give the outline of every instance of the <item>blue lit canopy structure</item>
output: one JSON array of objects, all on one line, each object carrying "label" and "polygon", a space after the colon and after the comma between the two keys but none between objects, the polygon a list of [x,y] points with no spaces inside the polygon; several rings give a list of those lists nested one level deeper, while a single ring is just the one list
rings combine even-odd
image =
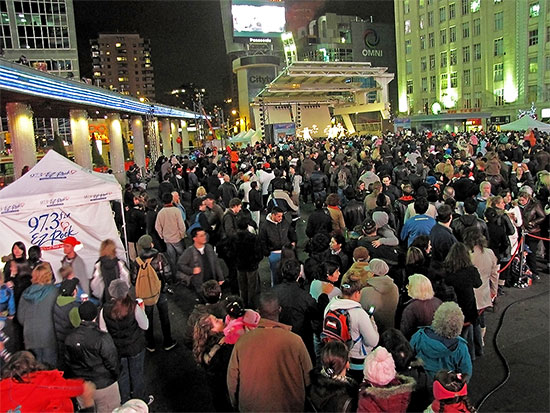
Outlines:
[{"label": "blue lit canopy structure", "polygon": [[[36,115],[50,116],[64,111],[66,115],[57,117],[67,117],[69,109],[86,109],[90,111],[115,112],[137,115],[149,115],[160,117],[187,119],[193,119],[200,116],[194,112],[178,108],[150,102],[142,102],[138,99],[74,80],[63,78],[4,60],[0,58],[0,83],[1,111],[5,111],[5,103],[12,101],[24,102],[31,105]],[[51,105],[55,103],[55,108]]]}]

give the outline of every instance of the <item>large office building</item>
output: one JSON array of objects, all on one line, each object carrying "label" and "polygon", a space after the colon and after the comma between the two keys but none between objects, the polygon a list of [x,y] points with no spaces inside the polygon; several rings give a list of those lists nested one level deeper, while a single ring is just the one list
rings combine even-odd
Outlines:
[{"label": "large office building", "polygon": [[[59,76],[80,79],[74,12],[72,0],[0,0],[0,56],[5,59],[28,65],[38,70],[46,71]],[[45,143],[53,138],[53,133],[59,133],[65,140],[70,136],[70,132],[68,119],[54,119],[34,118],[34,128],[36,135],[42,138],[41,142]],[[0,131],[7,131],[7,119],[3,118],[0,124]]]},{"label": "large office building", "polygon": [[394,0],[397,60],[398,110],[403,126],[424,129],[458,131],[485,128],[515,120],[519,110],[527,110],[534,106],[540,120],[543,109],[550,107],[550,0]]},{"label": "large office building", "polygon": [[118,91],[119,93],[145,99],[155,99],[154,74],[151,58],[151,49],[149,40],[143,38],[138,34],[104,33],[100,33],[97,39],[91,40],[91,47],[94,83],[99,86]]},{"label": "large office building", "polygon": [[72,77],[79,79],[79,68],[73,4],[73,0],[0,0],[1,23],[0,28],[0,48],[2,56],[7,60],[19,61],[23,55],[32,67],[65,77]]}]

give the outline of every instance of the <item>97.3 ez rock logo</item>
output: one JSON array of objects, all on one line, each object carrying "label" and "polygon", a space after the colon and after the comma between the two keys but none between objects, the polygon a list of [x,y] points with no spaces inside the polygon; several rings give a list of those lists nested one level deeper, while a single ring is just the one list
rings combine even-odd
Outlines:
[{"label": "97.3 ez rock logo", "polygon": [[70,236],[74,236],[79,233],[73,229],[73,225],[70,221],[70,213],[61,211],[59,212],[53,212],[33,215],[28,221],[29,232],[32,244],[40,247],[44,250],[56,249],[62,247],[61,241]]}]

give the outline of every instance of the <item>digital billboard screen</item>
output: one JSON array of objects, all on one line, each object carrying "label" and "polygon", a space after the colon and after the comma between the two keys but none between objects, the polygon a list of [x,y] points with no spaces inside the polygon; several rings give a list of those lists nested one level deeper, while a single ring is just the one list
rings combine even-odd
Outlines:
[{"label": "digital billboard screen", "polygon": [[285,30],[285,8],[283,2],[254,0],[233,0],[232,5],[233,33],[235,37],[279,37]]}]

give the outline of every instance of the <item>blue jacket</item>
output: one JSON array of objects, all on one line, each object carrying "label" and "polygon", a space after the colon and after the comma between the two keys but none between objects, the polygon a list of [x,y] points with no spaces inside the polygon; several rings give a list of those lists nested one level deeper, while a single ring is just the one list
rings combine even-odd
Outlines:
[{"label": "blue jacket", "polygon": [[424,214],[420,215],[416,215],[406,221],[401,231],[401,238],[403,241],[407,239],[409,247],[411,245],[415,238],[421,235],[429,235],[432,228],[436,223],[435,219],[427,215]]},{"label": "blue jacket", "polygon": [[411,344],[416,352],[418,357],[423,360],[425,369],[429,376],[433,379],[436,373],[441,370],[451,370],[465,374],[470,378],[472,374],[472,364],[467,345],[467,341],[461,337],[454,339],[447,339],[436,334],[431,327],[423,327],[414,334],[411,339]]},{"label": "blue jacket", "polygon": [[0,286],[0,321],[4,321],[9,316],[14,316],[16,308],[15,307],[15,303],[13,291],[5,285]]}]

